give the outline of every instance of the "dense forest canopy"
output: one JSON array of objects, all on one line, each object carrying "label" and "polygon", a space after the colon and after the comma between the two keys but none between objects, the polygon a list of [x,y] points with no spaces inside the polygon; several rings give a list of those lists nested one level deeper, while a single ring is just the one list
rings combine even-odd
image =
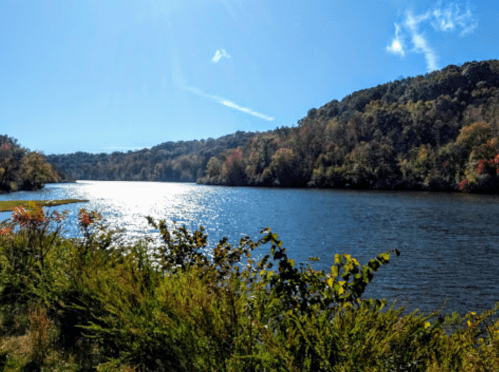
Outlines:
[{"label": "dense forest canopy", "polygon": [[157,181],[186,182],[194,182],[204,176],[204,172],[210,158],[218,156],[224,151],[242,146],[255,135],[254,133],[239,132],[216,139],[171,142],[166,142],[148,149],[135,151],[93,154],[82,152],[63,155],[48,155],[46,159],[70,179],[93,180]]},{"label": "dense forest canopy", "polygon": [[210,184],[300,187],[321,187],[379,189],[456,190],[482,192],[494,192],[499,189],[499,60],[470,62],[461,66],[451,65],[423,76],[403,79],[355,92],[339,101],[334,100],[317,109],[311,109],[296,127],[284,127],[263,133],[239,132],[214,140],[163,143],[150,149],[126,153],[98,154],[78,153],[66,155],[50,155],[47,160],[71,178],[94,180],[133,180],[198,182]]},{"label": "dense forest canopy", "polygon": [[46,182],[53,182],[59,180],[59,175],[50,164],[46,162],[45,157],[41,152],[31,152],[18,144],[17,140],[5,135],[0,135],[0,193],[22,190],[34,190],[42,188]]}]

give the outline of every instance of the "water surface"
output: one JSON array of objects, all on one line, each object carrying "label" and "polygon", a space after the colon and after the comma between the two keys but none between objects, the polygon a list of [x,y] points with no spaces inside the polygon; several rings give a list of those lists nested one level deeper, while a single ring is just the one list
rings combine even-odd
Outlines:
[{"label": "water surface", "polygon": [[[0,200],[17,199],[63,199],[67,198],[88,199],[90,203],[81,203],[50,208],[70,212],[65,234],[69,236],[77,236],[76,219],[80,207],[102,212],[109,225],[126,230],[125,234],[130,240],[151,233],[145,217],[149,215],[157,219],[166,219],[170,225],[175,221],[194,229],[203,224],[209,234],[211,246],[225,235],[234,243],[247,234],[256,240],[264,227],[271,227],[288,249],[288,255],[298,262],[306,262],[309,257],[320,257],[320,262],[313,267],[327,270],[332,263],[335,253],[347,252],[364,264],[380,252],[397,248],[403,253],[381,269],[368,289],[367,295],[396,301],[411,310],[417,308],[426,311],[440,308],[447,301],[445,311],[479,311],[493,306],[499,299],[499,200],[498,196],[413,192],[383,192],[373,191],[286,189],[238,187],[221,187],[175,183],[123,182],[82,182],[74,184],[52,184],[37,192],[21,192],[0,196]],[[264,255],[270,247],[263,246],[256,255]],[[1,213],[0,218],[8,218],[9,213]]]}]

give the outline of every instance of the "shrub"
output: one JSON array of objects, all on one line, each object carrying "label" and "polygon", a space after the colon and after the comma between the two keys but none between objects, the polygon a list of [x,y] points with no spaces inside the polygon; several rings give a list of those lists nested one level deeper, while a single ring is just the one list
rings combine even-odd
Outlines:
[{"label": "shrub", "polygon": [[[404,315],[403,309],[385,308],[386,301],[364,298],[363,294],[375,274],[397,251],[381,253],[363,266],[348,254],[337,254],[328,272],[314,270],[311,264],[297,264],[289,258],[278,236],[269,229],[262,230],[263,236],[255,242],[245,236],[234,246],[224,238],[209,251],[204,228],[191,232],[182,226],[169,229],[165,221],[148,220],[160,232],[161,246],[150,247],[151,239],[128,246],[118,244],[98,213],[81,210],[79,217],[81,239],[64,239],[59,236],[62,219],[31,206],[24,210],[18,210],[12,222],[2,227],[0,238],[0,367],[6,370],[155,371],[447,371],[492,371],[499,363],[499,322],[495,320],[498,307],[480,315],[470,313],[463,317],[413,313]],[[270,243],[269,253],[258,260],[252,259],[252,251]]]}]

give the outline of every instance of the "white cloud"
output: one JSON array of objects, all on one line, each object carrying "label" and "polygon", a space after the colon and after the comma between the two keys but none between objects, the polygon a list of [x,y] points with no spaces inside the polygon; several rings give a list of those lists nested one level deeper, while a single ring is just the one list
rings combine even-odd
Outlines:
[{"label": "white cloud", "polygon": [[413,17],[411,13],[407,13],[407,16],[405,24],[410,32],[412,41],[414,45],[416,52],[424,54],[427,65],[428,71],[438,70],[437,56],[433,49],[430,46],[423,34],[418,33],[418,27],[421,22],[427,18],[425,16]]},{"label": "white cloud", "polygon": [[450,30],[454,30],[455,26],[455,24],[453,20],[449,11],[442,11],[439,9],[435,9],[432,14],[434,19],[432,22],[432,26],[437,30],[446,31]]},{"label": "white cloud", "polygon": [[478,25],[478,24],[470,9],[466,9],[466,12],[462,12],[457,4],[450,4],[446,9],[436,9],[431,12],[432,20],[431,24],[435,30],[446,32],[447,31],[453,31],[457,29],[461,29],[460,36],[463,36],[473,31]]},{"label": "white cloud", "polygon": [[198,88],[185,85],[181,85],[182,89],[183,89],[199,96],[211,99],[227,107],[240,111],[267,121],[273,121],[274,118],[264,114],[260,113],[249,108],[243,107],[233,102],[221,97],[203,92],[202,90]]},{"label": "white cloud", "polygon": [[391,53],[395,54],[399,54],[403,57],[405,54],[404,45],[404,41],[401,32],[400,26],[396,23],[395,24],[395,36],[393,40],[391,45],[386,47],[386,50]]},{"label": "white cloud", "polygon": [[223,58],[227,58],[228,59],[232,57],[224,50],[226,49],[218,49],[215,54],[212,58],[212,62],[217,63]]},{"label": "white cloud", "polygon": [[435,50],[431,46],[428,35],[420,32],[420,26],[429,22],[436,32],[453,32],[460,31],[458,36],[463,36],[472,32],[478,25],[474,15],[468,7],[464,12],[456,3],[451,3],[446,7],[442,7],[439,1],[436,7],[420,15],[413,15],[409,10],[405,14],[405,20],[399,24],[395,23],[395,35],[390,45],[386,46],[385,50],[390,53],[399,55],[404,58],[406,51],[404,41],[407,33],[412,43],[413,47],[409,52],[422,53],[425,57],[428,71],[432,71],[438,69],[438,56]]},{"label": "white cloud", "polygon": [[242,107],[230,101],[226,100],[221,100],[220,103],[226,106],[240,111],[254,116],[268,121],[273,121],[274,119],[275,118],[269,116],[250,109],[248,108]]}]

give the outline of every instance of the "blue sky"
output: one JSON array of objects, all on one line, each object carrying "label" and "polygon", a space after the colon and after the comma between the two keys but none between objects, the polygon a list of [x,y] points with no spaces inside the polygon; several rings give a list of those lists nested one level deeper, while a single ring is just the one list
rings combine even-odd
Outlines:
[{"label": "blue sky", "polygon": [[415,76],[453,64],[499,58],[498,34],[499,1],[439,2],[394,0],[357,2],[326,0],[121,0],[113,1],[91,0],[0,0],[0,133],[17,138],[23,146],[49,154],[85,151],[92,153],[135,150],[168,141],[214,138],[237,131],[263,131],[283,126],[294,126],[309,110],[359,90],[392,81],[402,76]]}]

